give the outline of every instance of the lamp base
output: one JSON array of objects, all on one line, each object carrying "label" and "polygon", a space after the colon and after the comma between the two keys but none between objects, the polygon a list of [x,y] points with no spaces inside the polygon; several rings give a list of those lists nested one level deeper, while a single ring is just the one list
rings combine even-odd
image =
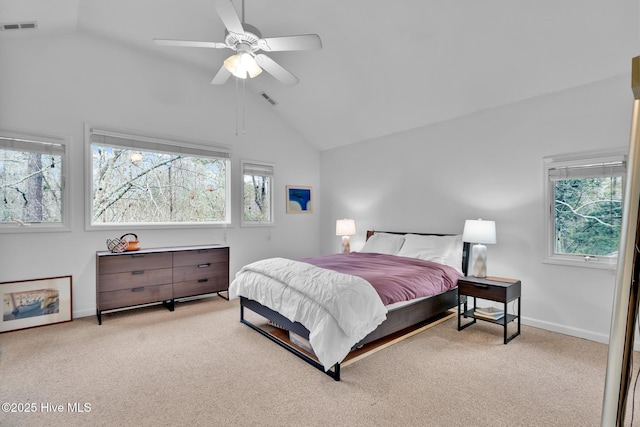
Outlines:
[{"label": "lamp base", "polygon": [[342,252],[345,253],[350,253],[350,237],[348,236],[342,236]]},{"label": "lamp base", "polygon": [[470,257],[471,263],[470,267],[470,271],[473,271],[472,276],[480,278],[485,278],[487,275],[487,249],[485,245],[479,244],[475,244],[472,248]]}]

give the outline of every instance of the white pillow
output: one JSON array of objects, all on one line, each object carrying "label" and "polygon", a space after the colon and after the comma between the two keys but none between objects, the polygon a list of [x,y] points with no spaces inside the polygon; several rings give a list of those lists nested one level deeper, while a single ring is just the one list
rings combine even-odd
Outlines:
[{"label": "white pillow", "polygon": [[366,241],[360,252],[371,252],[384,254],[397,255],[403,245],[405,239],[403,235],[398,235],[386,233],[375,233]]},{"label": "white pillow", "polygon": [[397,255],[400,256],[417,258],[439,263],[453,267],[462,275],[462,250],[463,248],[462,235],[444,236],[406,234],[403,246]]}]

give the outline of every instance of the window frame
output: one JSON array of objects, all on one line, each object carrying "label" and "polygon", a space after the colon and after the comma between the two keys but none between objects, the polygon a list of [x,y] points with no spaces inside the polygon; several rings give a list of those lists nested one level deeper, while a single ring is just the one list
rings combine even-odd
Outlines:
[{"label": "window frame", "polygon": [[[543,161],[544,165],[544,199],[545,203],[544,214],[545,238],[545,251],[543,263],[601,269],[616,269],[618,257],[611,257],[582,255],[560,254],[555,252],[555,186],[554,181],[551,177],[552,171],[564,168],[575,168],[589,165],[622,162],[625,170],[621,173],[613,173],[609,176],[622,176],[622,195],[623,211],[627,174],[627,151],[621,148],[613,150],[545,157]],[[590,175],[583,178],[590,178]]]},{"label": "window frame", "polygon": [[[12,223],[0,223],[0,234],[9,233],[57,232],[66,232],[71,231],[71,187],[67,179],[69,171],[69,138],[65,136],[42,135],[24,132],[17,132],[0,129],[0,137],[4,140],[13,140],[23,145],[36,144],[51,144],[62,148],[53,151],[60,155],[62,160],[61,169],[61,186],[62,192],[61,221],[53,223]],[[31,150],[37,152],[48,151],[42,148],[38,149]]]},{"label": "window frame", "polygon": [[[240,159],[240,183],[241,187],[240,194],[240,223],[241,227],[273,227],[276,225],[275,218],[275,209],[274,204],[275,194],[275,164],[267,162],[250,160],[246,159]],[[254,166],[258,168],[271,169],[270,190],[270,221],[251,221],[245,220],[244,203],[245,195],[244,184],[245,170],[250,166]]]},{"label": "window frame", "polygon": [[[231,173],[232,165],[231,151],[228,147],[219,145],[209,145],[205,143],[193,142],[177,138],[145,134],[135,131],[118,129],[85,123],[85,230],[89,231],[96,230],[122,230],[131,231],[132,227],[137,230],[148,229],[227,228],[232,225],[231,194]],[[225,220],[221,222],[164,222],[142,223],[127,223],[111,224],[93,223],[93,180],[92,137],[93,133],[131,141],[135,144],[128,146],[119,143],[118,146],[143,150],[156,146],[171,147],[177,155],[182,148],[187,154],[202,153],[208,153],[213,157],[215,153],[225,156],[226,163],[225,208]]]}]

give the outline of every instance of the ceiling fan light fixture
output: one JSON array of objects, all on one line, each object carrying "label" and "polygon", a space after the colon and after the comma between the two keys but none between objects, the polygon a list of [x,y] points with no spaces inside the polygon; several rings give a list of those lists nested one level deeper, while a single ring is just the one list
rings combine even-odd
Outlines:
[{"label": "ceiling fan light fixture", "polygon": [[248,75],[251,79],[257,76],[263,71],[258,65],[254,57],[250,54],[242,51],[241,53],[235,54],[226,59],[224,63],[225,68],[232,74],[238,78],[246,79]]}]

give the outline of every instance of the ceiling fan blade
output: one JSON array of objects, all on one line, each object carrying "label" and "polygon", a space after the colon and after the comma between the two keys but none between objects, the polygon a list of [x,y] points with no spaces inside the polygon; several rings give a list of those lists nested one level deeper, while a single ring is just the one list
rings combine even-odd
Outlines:
[{"label": "ceiling fan blade", "polygon": [[230,72],[226,69],[224,65],[223,65],[216,74],[211,82],[211,84],[220,85],[226,83],[230,76],[231,76],[231,72]]},{"label": "ceiling fan blade", "polygon": [[308,34],[304,35],[299,35],[267,38],[259,40],[258,44],[261,49],[268,52],[279,51],[311,50],[322,49],[322,43],[320,37],[316,34]]},{"label": "ceiling fan blade", "polygon": [[227,29],[231,33],[236,33],[243,34],[244,30],[240,19],[231,0],[214,0],[214,6],[217,12],[223,23]]},{"label": "ceiling fan blade", "polygon": [[161,46],[189,47],[213,48],[218,49],[225,48],[229,47],[225,43],[219,42],[192,41],[185,40],[159,39],[155,38],[157,39],[153,39],[154,43]]},{"label": "ceiling fan blade", "polygon": [[298,83],[299,79],[294,75],[288,71],[269,57],[263,54],[259,54],[255,57],[259,66],[265,70],[275,78],[282,83],[287,86],[292,86]]}]

